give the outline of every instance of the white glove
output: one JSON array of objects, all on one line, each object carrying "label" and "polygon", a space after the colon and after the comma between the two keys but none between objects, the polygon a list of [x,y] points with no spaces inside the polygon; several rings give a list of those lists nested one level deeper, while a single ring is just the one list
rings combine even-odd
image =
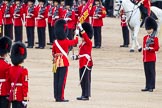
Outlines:
[{"label": "white glove", "polygon": [[81,31],[83,31],[83,28],[81,23],[79,23],[78,26]]},{"label": "white glove", "polygon": [[77,60],[78,59],[78,55],[71,55],[71,59],[73,60]]},{"label": "white glove", "polygon": [[79,36],[79,29],[76,29],[75,31],[75,35]]},{"label": "white glove", "polygon": [[22,103],[24,106],[25,108],[27,105],[27,101],[22,101]]},{"label": "white glove", "polygon": [[137,4],[138,8],[141,4],[141,2],[140,2]]},{"label": "white glove", "polygon": [[55,16],[55,19],[58,19],[59,17],[60,16]]},{"label": "white glove", "polygon": [[10,14],[6,14],[5,17],[8,18],[10,17]]},{"label": "white glove", "polygon": [[70,19],[66,18],[63,20],[67,21]]}]

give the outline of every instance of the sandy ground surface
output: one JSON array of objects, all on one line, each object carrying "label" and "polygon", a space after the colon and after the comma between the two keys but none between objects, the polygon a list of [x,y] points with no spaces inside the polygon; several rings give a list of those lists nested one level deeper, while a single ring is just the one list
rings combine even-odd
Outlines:
[{"label": "sandy ground surface", "polygon": [[[51,51],[48,45],[45,50],[32,49],[28,49],[28,57],[24,64],[24,66],[28,68],[30,81],[29,82],[29,91],[30,89],[29,95],[30,101],[27,108],[162,108],[162,51],[160,50],[157,54],[157,58],[158,58],[156,66],[157,67],[156,90],[152,93],[145,92],[145,93],[141,92],[140,90],[145,87],[145,80],[143,68],[142,57],[142,53],[137,52],[131,53],[129,52],[129,48],[119,48],[119,45],[122,44],[122,39],[120,23],[120,19],[109,18],[105,18],[104,23],[105,25],[102,30],[103,37],[103,41],[102,48],[93,50],[93,55],[94,65],[92,73],[92,96],[89,101],[77,101],[76,97],[81,95],[81,91],[80,86],[78,86],[79,81],[78,68],[78,61],[74,61],[70,60],[70,64],[66,87],[65,92],[65,98],[71,101],[67,103],[55,103],[53,96],[53,73],[51,72],[52,68],[52,60]],[[146,34],[145,30],[141,28],[138,39],[141,45],[142,41],[143,35]],[[77,53],[77,48],[75,48],[75,53]],[[48,38],[48,32],[47,35]]]}]

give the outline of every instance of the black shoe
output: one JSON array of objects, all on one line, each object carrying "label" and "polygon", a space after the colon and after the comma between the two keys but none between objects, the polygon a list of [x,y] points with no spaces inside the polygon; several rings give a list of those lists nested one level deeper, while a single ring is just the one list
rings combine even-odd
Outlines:
[{"label": "black shoe", "polygon": [[149,91],[149,89],[147,88],[140,90],[144,92],[146,91]]},{"label": "black shoe", "polygon": [[128,45],[120,45],[120,47],[128,47]]},{"label": "black shoe", "polygon": [[100,46],[96,46],[97,50],[98,49],[102,48]]},{"label": "black shoe", "polygon": [[52,43],[47,43],[47,45],[52,45]]},{"label": "black shoe", "polygon": [[89,100],[89,97],[80,96],[82,97],[78,97],[75,99],[80,100]]},{"label": "black shoe", "polygon": [[44,47],[39,47],[39,49],[44,49]]},{"label": "black shoe", "polygon": [[35,42],[35,44],[39,44],[39,42]]},{"label": "black shoe", "polygon": [[34,47],[37,49],[40,49],[39,45],[38,47]]},{"label": "black shoe", "polygon": [[94,48],[96,48],[96,46],[91,47]]},{"label": "black shoe", "polygon": [[66,99],[62,100],[56,100],[56,102],[69,102],[69,100],[64,100]]},{"label": "black shoe", "polygon": [[153,92],[153,89],[150,89],[147,91],[152,92]]},{"label": "black shoe", "polygon": [[28,43],[28,41],[25,41],[25,43]]},{"label": "black shoe", "polygon": [[27,48],[33,48],[33,46],[27,46]]}]

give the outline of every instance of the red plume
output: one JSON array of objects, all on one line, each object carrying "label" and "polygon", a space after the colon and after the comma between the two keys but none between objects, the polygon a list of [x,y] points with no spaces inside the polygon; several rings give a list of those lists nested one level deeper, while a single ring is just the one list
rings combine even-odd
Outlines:
[{"label": "red plume", "polygon": [[19,47],[19,51],[21,55],[24,55],[25,53],[25,49],[23,47]]}]

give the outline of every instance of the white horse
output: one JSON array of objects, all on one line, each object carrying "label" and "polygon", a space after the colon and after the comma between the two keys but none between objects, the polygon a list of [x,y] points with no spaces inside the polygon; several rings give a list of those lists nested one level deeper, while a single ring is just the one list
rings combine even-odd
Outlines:
[{"label": "white horse", "polygon": [[[115,4],[114,16],[120,15],[119,14],[121,7],[123,8],[127,18],[127,23],[131,34],[132,44],[130,51],[130,52],[134,52],[134,50],[136,46],[138,47],[138,51],[141,52],[142,48],[139,44],[138,40],[137,39],[138,33],[140,28],[141,20],[141,14],[139,8],[140,7],[134,4],[129,0],[116,0],[114,6]],[[160,30],[160,26],[162,23],[162,10],[156,7],[152,6],[151,9],[157,17],[158,19],[157,24],[158,22],[158,31]]]}]

